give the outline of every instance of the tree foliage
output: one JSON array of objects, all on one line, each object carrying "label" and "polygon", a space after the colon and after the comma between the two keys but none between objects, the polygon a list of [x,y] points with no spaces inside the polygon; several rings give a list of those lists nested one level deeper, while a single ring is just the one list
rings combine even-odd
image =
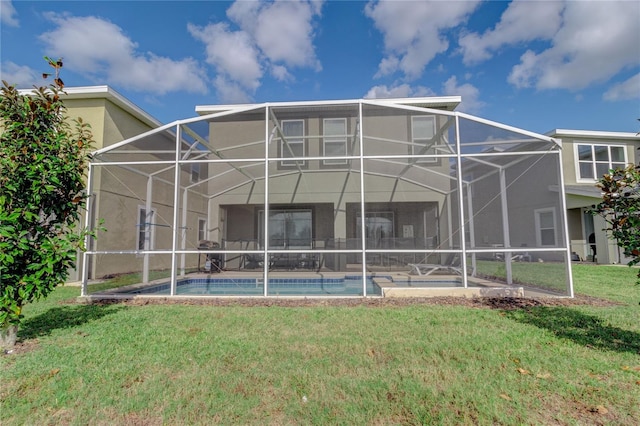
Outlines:
[{"label": "tree foliage", "polygon": [[[603,192],[603,200],[591,211],[603,217],[607,225],[605,230],[609,231],[611,238],[616,240],[619,247],[623,249],[625,255],[631,258],[627,265],[632,266],[640,263],[640,165],[630,165],[623,169],[612,170],[601,178],[597,185]],[[640,285],[640,271],[637,278]]]},{"label": "tree foliage", "polygon": [[35,87],[30,94],[23,94],[3,80],[0,90],[0,127],[1,131],[0,152],[0,329],[20,322],[22,308],[25,304],[46,296],[58,285],[64,282],[75,263],[77,250],[83,248],[84,231],[78,229],[81,211],[84,205],[85,171],[87,167],[92,136],[89,126],[80,119],[69,122],[61,97],[64,92],[64,86],[58,75],[63,62],[46,59],[55,70],[55,81],[47,87]]}]

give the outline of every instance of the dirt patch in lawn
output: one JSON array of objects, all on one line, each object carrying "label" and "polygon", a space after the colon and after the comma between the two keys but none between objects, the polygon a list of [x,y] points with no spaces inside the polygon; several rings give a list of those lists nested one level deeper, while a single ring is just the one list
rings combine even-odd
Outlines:
[{"label": "dirt patch in lawn", "polygon": [[362,306],[375,308],[380,307],[397,307],[421,305],[463,306],[475,308],[484,308],[508,310],[519,309],[542,306],[575,306],[584,305],[602,307],[621,306],[621,303],[593,297],[579,295],[574,298],[526,298],[504,297],[477,297],[473,298],[455,297],[423,297],[401,298],[210,298],[206,297],[198,298],[161,298],[163,297],[123,299],[114,300],[106,299],[92,301],[89,303],[102,304],[112,304],[116,303],[131,306],[156,305],[184,305],[217,306],[270,307],[313,307],[324,306],[349,307]]}]

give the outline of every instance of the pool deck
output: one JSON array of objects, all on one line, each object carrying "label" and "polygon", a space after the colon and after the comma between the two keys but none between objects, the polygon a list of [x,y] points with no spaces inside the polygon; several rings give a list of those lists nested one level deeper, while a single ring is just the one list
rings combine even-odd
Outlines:
[{"label": "pool deck", "polygon": [[[377,272],[368,274],[381,289],[381,295],[368,295],[368,297],[402,298],[421,297],[464,297],[468,298],[481,297],[516,297],[520,298],[567,297],[542,289],[532,288],[520,285],[509,285],[474,277],[468,277],[468,288],[462,287],[460,275],[445,274],[433,274],[426,276],[413,275],[407,272],[397,272]],[[354,272],[275,271],[269,273],[269,279],[303,279],[342,278],[346,276],[361,275]],[[156,297],[160,296],[147,294],[141,295],[123,293],[123,289],[128,291],[166,283],[167,277],[144,284],[140,283],[92,294],[88,298],[127,298]],[[254,271],[223,271],[219,273],[193,273],[178,277],[178,280],[207,278],[216,279],[259,279],[264,278],[262,272]],[[358,295],[350,296],[340,296],[306,295],[302,294],[298,296],[269,296],[273,297],[290,297],[294,298],[307,297],[363,297]],[[200,295],[196,297],[265,297],[263,296],[245,296],[241,295],[233,296]]]}]

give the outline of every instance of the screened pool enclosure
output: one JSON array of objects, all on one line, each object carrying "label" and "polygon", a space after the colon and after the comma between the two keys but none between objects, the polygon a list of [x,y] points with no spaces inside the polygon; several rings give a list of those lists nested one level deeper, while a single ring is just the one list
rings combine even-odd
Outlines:
[{"label": "screened pool enclosure", "polygon": [[545,294],[573,296],[559,144],[551,138],[453,111],[449,98],[412,98],[396,100],[322,101],[210,107],[210,114],[175,122],[94,152],[88,179],[90,197],[86,219],[91,228],[102,221],[97,240],[89,239],[83,259],[83,295],[93,294],[92,281],[129,273],[135,285],[107,290],[113,294],[220,294],[238,296],[384,295],[386,288],[524,288]]}]

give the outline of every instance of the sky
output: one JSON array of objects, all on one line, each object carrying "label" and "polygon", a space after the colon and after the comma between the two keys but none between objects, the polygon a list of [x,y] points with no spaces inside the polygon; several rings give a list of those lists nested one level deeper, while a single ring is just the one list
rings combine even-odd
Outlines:
[{"label": "sky", "polygon": [[0,1],[0,78],[23,89],[45,84],[40,74],[51,71],[42,57],[63,58],[62,78],[67,86],[108,85],[163,123],[196,116],[195,105],[424,96],[462,96],[460,111],[542,134],[557,128],[565,129],[640,132],[640,1],[453,1],[351,1],[327,0],[248,1]]}]

